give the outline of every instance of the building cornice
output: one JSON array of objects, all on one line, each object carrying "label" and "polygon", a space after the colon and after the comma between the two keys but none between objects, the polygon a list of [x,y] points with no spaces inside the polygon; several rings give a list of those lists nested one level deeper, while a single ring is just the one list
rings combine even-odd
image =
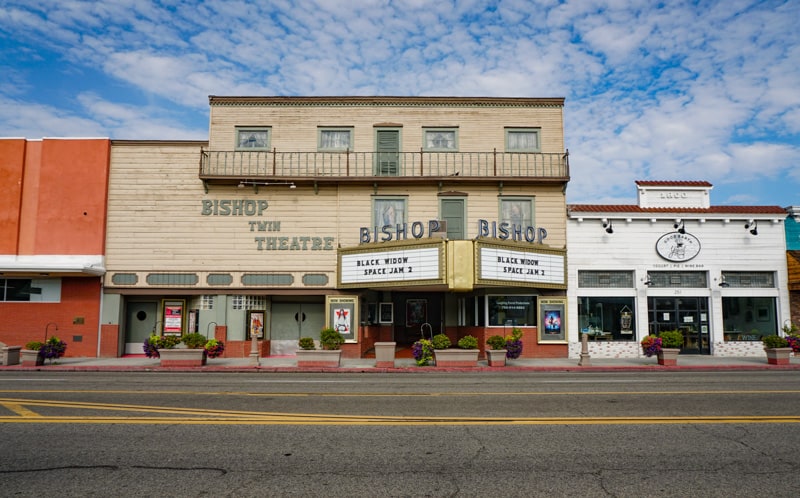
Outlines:
[{"label": "building cornice", "polygon": [[209,100],[209,106],[358,106],[448,107],[564,107],[564,97],[550,98],[496,97],[435,97],[413,96],[220,96],[210,95]]}]

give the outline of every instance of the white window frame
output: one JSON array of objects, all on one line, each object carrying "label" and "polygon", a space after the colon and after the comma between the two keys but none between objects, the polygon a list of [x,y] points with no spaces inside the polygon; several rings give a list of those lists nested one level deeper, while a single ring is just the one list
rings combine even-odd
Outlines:
[{"label": "white window frame", "polygon": [[[499,218],[501,222],[509,223],[509,225],[515,224],[522,227],[534,226],[534,216],[535,214],[534,197],[513,197],[505,196],[499,198]],[[521,213],[522,219],[518,221],[512,213],[514,207],[521,209]]]},{"label": "white window frame", "polygon": [[[270,150],[271,144],[272,132],[271,127],[236,127],[235,140],[235,150],[242,151],[247,151]],[[257,134],[264,134],[265,138],[262,143],[257,146],[251,146],[243,145],[243,136],[250,134]]]},{"label": "white window frame", "polygon": [[[318,151],[342,151],[353,150],[354,134],[354,127],[331,127],[327,126],[325,127],[319,127],[317,133],[317,145]],[[323,145],[323,134],[327,132],[336,132],[338,133],[347,132],[349,137],[347,145],[343,147],[341,146],[329,146],[327,147]]]},{"label": "white window frame", "polygon": [[[405,223],[408,204],[408,198],[400,196],[381,196],[379,197],[373,197],[373,207],[372,212],[373,220],[373,225],[378,227],[389,226],[392,232],[396,229],[396,225]],[[387,219],[390,209],[394,213],[392,219]]]},{"label": "white window frame", "polygon": [[[505,144],[507,152],[541,152],[541,129],[533,127],[529,128],[506,127],[505,130]],[[533,134],[535,137],[535,146],[531,147],[522,147],[515,144],[516,141],[511,138],[515,134]]]}]

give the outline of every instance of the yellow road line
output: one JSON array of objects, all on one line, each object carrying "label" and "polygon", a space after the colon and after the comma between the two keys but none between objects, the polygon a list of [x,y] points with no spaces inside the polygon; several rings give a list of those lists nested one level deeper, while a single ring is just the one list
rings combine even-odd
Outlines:
[{"label": "yellow road line", "polygon": [[20,416],[25,417],[39,417],[39,414],[28,409],[23,406],[22,404],[13,402],[0,402],[0,406],[2,406],[6,408]]},{"label": "yellow road line", "polygon": [[611,395],[615,396],[632,395],[652,395],[656,396],[667,395],[736,395],[759,394],[800,394],[800,390],[705,390],[701,391],[693,390],[654,390],[643,391],[591,391],[515,392],[492,391],[488,392],[430,392],[408,393],[383,393],[379,392],[341,393],[336,392],[316,393],[302,393],[268,392],[258,393],[242,391],[228,391],[224,392],[208,391],[153,391],[129,390],[0,390],[0,393],[13,394],[144,394],[150,396],[162,395],[213,396],[285,397],[436,397],[513,396],[596,396]]}]

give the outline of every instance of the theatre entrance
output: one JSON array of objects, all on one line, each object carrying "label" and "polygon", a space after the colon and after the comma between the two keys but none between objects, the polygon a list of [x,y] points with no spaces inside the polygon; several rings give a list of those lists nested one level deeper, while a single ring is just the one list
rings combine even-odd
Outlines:
[{"label": "theatre entrance", "polygon": [[428,339],[444,330],[443,313],[444,298],[442,294],[436,293],[394,293],[392,298],[394,313],[393,329],[395,342],[399,345],[410,345],[423,337]]}]

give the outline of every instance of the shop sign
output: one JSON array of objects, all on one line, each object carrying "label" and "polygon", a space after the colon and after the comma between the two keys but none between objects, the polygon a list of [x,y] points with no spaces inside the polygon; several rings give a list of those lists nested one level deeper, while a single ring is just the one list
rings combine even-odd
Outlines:
[{"label": "shop sign", "polygon": [[690,260],[699,254],[701,248],[699,240],[694,236],[688,233],[673,232],[662,235],[656,243],[656,252],[663,258],[669,261],[678,262],[684,262]]}]

